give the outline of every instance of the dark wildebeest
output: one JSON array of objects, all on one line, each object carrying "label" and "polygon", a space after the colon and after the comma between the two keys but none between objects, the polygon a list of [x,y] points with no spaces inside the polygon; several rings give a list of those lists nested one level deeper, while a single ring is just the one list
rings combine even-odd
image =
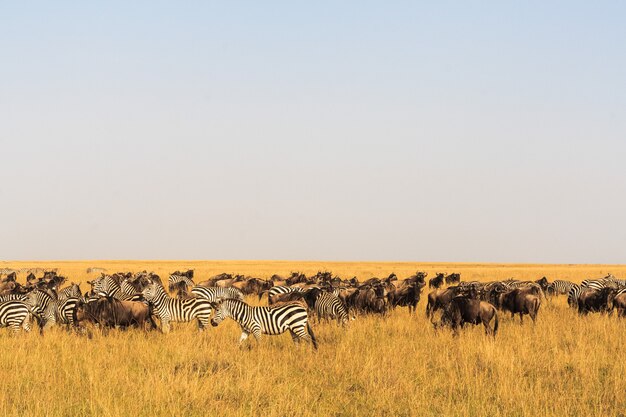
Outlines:
[{"label": "dark wildebeest", "polygon": [[445,277],[445,282],[448,286],[449,285],[461,282],[460,281],[460,274],[458,273],[453,273]]},{"label": "dark wildebeest", "polygon": [[141,302],[127,301],[120,301],[114,298],[103,298],[86,303],[80,300],[76,306],[74,317],[74,323],[79,324],[85,321],[105,327],[120,327],[125,328],[133,325],[143,330],[148,323],[150,329],[156,328],[156,324],[152,320],[149,307],[145,304]]},{"label": "dark wildebeest", "polygon": [[[472,298],[462,296],[458,296],[453,298],[444,310],[439,325],[435,324],[435,328],[446,325],[450,325],[453,330],[454,335],[458,335],[458,327],[463,328],[465,323],[478,324],[482,323],[485,328],[486,335],[492,334],[495,337],[497,333],[499,324],[497,310],[492,304]],[[490,323],[494,319],[494,326],[492,330]]]},{"label": "dark wildebeest", "polygon": [[550,284],[547,278],[545,276],[535,281],[534,282],[539,285],[544,293],[547,292],[548,289]]},{"label": "dark wildebeest", "polygon": [[499,299],[499,307],[504,310],[511,312],[513,318],[515,314],[519,314],[521,323],[523,323],[523,315],[528,314],[535,323],[541,303],[541,298],[533,293],[534,289],[524,288],[517,288],[500,294]]},{"label": "dark wildebeest", "polygon": [[420,297],[423,285],[416,282],[414,282],[397,288],[389,293],[389,300],[392,307],[401,306],[407,306],[409,310],[409,313],[415,313]]},{"label": "dark wildebeest", "polygon": [[429,282],[429,288],[439,288],[443,285],[444,281],[445,274],[441,273],[437,273],[435,278],[430,279]]},{"label": "dark wildebeest", "polygon": [[387,293],[383,285],[363,285],[360,287],[346,298],[346,306],[350,309],[365,313],[373,313],[386,314],[388,307]]},{"label": "dark wildebeest", "polygon": [[426,311],[427,318],[432,318],[433,314],[439,309],[445,308],[450,301],[456,296],[458,295],[461,290],[461,288],[457,286],[453,287],[450,287],[446,289],[437,289],[429,293],[428,296]]},{"label": "dark wildebeest", "polygon": [[618,289],[607,287],[599,290],[591,290],[581,293],[578,299],[578,313],[585,315],[591,312],[599,312],[603,313],[613,310],[614,299],[618,292]]}]

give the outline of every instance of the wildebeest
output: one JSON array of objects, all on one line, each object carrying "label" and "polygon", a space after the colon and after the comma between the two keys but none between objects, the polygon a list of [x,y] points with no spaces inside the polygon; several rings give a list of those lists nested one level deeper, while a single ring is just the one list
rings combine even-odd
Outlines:
[{"label": "wildebeest", "polygon": [[435,278],[430,279],[429,282],[429,288],[438,288],[442,286],[444,282],[444,280],[445,274],[441,273],[437,273]]},{"label": "wildebeest", "polygon": [[364,313],[373,313],[386,314],[389,306],[387,297],[387,293],[383,285],[379,284],[377,285],[362,285],[355,291],[346,298],[346,305],[349,309]]},{"label": "wildebeest", "polygon": [[504,310],[511,312],[513,318],[515,314],[519,314],[521,323],[523,321],[523,315],[528,314],[535,323],[541,303],[541,298],[534,294],[533,288],[517,288],[501,294],[499,295],[499,307]]},{"label": "wildebeest", "polygon": [[607,287],[597,290],[590,290],[581,293],[578,299],[578,310],[579,314],[584,315],[588,314],[590,312],[599,312],[603,313],[612,310],[614,299],[618,292],[618,289]]},{"label": "wildebeest", "polygon": [[431,319],[433,315],[438,309],[444,308],[453,298],[459,294],[462,288],[457,286],[453,287],[450,287],[446,289],[438,289],[431,291],[428,295],[428,299],[426,309],[426,316]]},{"label": "wildebeest", "polygon": [[389,293],[389,300],[392,307],[401,306],[407,306],[409,309],[409,313],[413,313],[416,311],[417,305],[420,299],[422,289],[424,285],[423,283],[413,282],[400,286]]},{"label": "wildebeest", "polygon": [[241,291],[244,295],[255,294],[260,295],[274,286],[274,283],[270,280],[266,281],[258,278],[250,278],[243,281],[234,283],[233,286]]},{"label": "wildebeest", "polygon": [[453,273],[451,274],[446,276],[445,279],[445,283],[448,285],[458,283],[460,282],[460,274],[458,273]]},{"label": "wildebeest", "polygon": [[[496,308],[491,304],[486,302],[464,296],[458,296],[453,298],[445,308],[440,321],[439,325],[434,327],[441,327],[445,325],[450,325],[453,330],[455,335],[458,335],[458,328],[463,327],[465,323],[478,324],[482,323],[485,329],[487,336],[491,334],[495,337],[497,333],[499,324]],[[494,326],[492,330],[490,323],[494,319]]]},{"label": "wildebeest", "polygon": [[135,326],[144,330],[148,324],[150,330],[156,328],[156,324],[152,320],[149,307],[145,303],[130,301],[120,301],[115,298],[102,298],[88,302],[79,301],[75,308],[74,319],[74,323],[78,325],[84,322],[89,322],[104,327],[118,327],[125,328],[131,326]]}]

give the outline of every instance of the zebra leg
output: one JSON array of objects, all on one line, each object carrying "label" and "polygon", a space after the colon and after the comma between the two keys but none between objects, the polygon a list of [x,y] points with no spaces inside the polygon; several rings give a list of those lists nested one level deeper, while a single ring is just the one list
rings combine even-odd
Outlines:
[{"label": "zebra leg", "polygon": [[247,331],[243,330],[242,329],[242,333],[239,340],[239,347],[241,347],[244,341],[248,338],[249,334]]},{"label": "zebra leg", "polygon": [[294,344],[298,345],[300,341],[300,336],[299,336],[292,330],[290,330],[290,334],[294,343]]},{"label": "zebra leg", "polygon": [[16,321],[12,322],[11,322],[9,326],[13,334],[18,334],[20,331],[20,323]]},{"label": "zebra leg", "polygon": [[161,322],[162,332],[166,334],[170,332],[170,326],[169,319],[162,319]]}]

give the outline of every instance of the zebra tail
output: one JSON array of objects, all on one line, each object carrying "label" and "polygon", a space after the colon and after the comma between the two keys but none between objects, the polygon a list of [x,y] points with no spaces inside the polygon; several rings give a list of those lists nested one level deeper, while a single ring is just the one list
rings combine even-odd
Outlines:
[{"label": "zebra tail", "polygon": [[311,338],[312,343],[315,350],[319,349],[318,348],[317,341],[314,333],[313,332],[309,322],[307,320],[307,330]]}]

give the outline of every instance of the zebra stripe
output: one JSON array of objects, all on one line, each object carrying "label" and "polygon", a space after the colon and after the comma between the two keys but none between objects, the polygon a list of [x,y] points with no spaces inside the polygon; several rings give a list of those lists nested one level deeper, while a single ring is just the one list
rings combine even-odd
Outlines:
[{"label": "zebra stripe", "polygon": [[91,281],[92,288],[92,292],[98,296],[115,298],[122,301],[141,301],[142,299],[141,295],[136,292],[134,286],[129,282],[126,279],[122,281],[121,285],[111,276],[106,275]]},{"label": "zebra stripe", "polygon": [[64,300],[57,303],[57,321],[59,324],[63,324],[69,327],[75,326],[75,311],[78,304],[82,301],[82,297],[69,297]]},{"label": "zebra stripe", "polygon": [[215,309],[215,313],[211,321],[212,326],[216,326],[226,318],[234,319],[241,327],[242,331],[239,343],[241,345],[251,333],[258,342],[262,334],[277,335],[289,331],[295,343],[302,339],[312,342],[313,348],[317,349],[317,342],[308,322],[307,308],[298,303],[290,303],[275,307],[253,307],[241,300],[227,299],[212,304]]},{"label": "zebra stripe", "polygon": [[57,324],[57,309],[58,303],[56,299],[51,296],[48,292],[41,290],[34,290],[27,294],[24,303],[31,307],[31,311],[39,320],[39,324],[42,329],[46,329]]},{"label": "zebra stripe", "polygon": [[555,295],[563,295],[568,294],[571,289],[575,284],[569,281],[561,280],[554,280],[553,282],[549,284],[549,288],[553,290]]},{"label": "zebra stripe", "polygon": [[10,327],[12,331],[19,332],[21,327],[27,332],[31,330],[31,321],[32,315],[29,307],[25,302],[14,300],[13,300],[0,303],[0,327]]},{"label": "zebra stripe", "polygon": [[72,283],[71,285],[62,289],[58,292],[58,294],[57,298],[59,302],[62,302],[72,297],[75,298],[80,298],[83,296],[82,295],[79,284]]},{"label": "zebra stripe", "polygon": [[191,293],[197,297],[209,300],[210,302],[214,302],[220,299],[225,299],[230,298],[242,300],[245,298],[242,292],[236,288],[232,287],[214,287],[196,286],[192,288]]},{"label": "zebra stripe", "polygon": [[27,298],[25,294],[6,294],[4,295],[0,295],[0,302],[13,301],[17,300],[19,301],[23,301]]},{"label": "zebra stripe", "polygon": [[568,293],[568,304],[569,306],[574,308],[578,308],[578,300],[583,291],[587,291],[589,288],[581,286],[583,285],[572,284],[572,286],[569,292]]},{"label": "zebra stripe", "polygon": [[285,294],[293,292],[302,292],[305,290],[301,287],[283,286],[274,286],[268,290],[268,303],[273,305],[275,297]]},{"label": "zebra stripe", "polygon": [[171,286],[177,284],[183,281],[188,288],[192,288],[196,285],[192,279],[186,276],[180,275],[175,275],[173,274],[169,276],[168,280],[168,284]]},{"label": "zebra stripe", "polygon": [[327,319],[337,319],[338,323],[345,325],[348,321],[348,316],[346,307],[336,294],[323,291],[319,295],[315,301],[314,308],[316,314],[318,318],[318,324],[322,318]]},{"label": "zebra stripe", "polygon": [[168,333],[170,329],[169,322],[188,322],[197,319],[199,328],[201,330],[208,326],[211,314],[211,304],[208,300],[201,298],[179,299],[172,298],[167,294],[162,286],[154,282],[147,286],[143,291],[143,296],[153,307],[153,312],[161,321],[161,325],[163,333]]}]

